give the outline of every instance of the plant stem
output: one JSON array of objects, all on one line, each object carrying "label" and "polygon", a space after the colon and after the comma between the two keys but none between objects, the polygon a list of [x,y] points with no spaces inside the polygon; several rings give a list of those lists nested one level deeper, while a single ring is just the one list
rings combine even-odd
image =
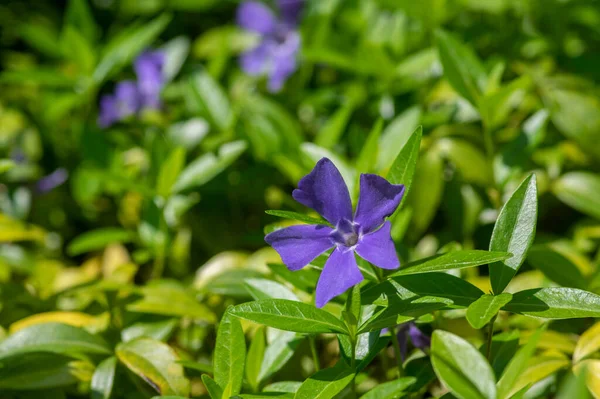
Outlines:
[{"label": "plant stem", "polygon": [[491,362],[491,349],[493,334],[493,328],[497,315],[495,315],[490,321],[488,327],[487,348],[487,352],[486,357],[488,360],[488,362]]},{"label": "plant stem", "polygon": [[358,397],[356,389],[356,383],[355,379],[356,375],[356,361],[355,356],[357,340],[356,341],[356,336],[351,336],[352,347],[351,354],[351,368],[354,372],[354,375],[351,381],[351,390],[355,399]]},{"label": "plant stem", "polygon": [[401,377],[403,375],[403,371],[402,358],[401,351],[398,339],[396,334],[395,327],[396,326],[393,326],[389,328],[389,329],[391,333],[391,338],[397,363],[398,369],[398,377]]},{"label": "plant stem", "polygon": [[309,338],[309,342],[314,364],[315,370],[315,372],[320,370],[320,365],[319,358],[316,345],[316,337],[312,334]]}]

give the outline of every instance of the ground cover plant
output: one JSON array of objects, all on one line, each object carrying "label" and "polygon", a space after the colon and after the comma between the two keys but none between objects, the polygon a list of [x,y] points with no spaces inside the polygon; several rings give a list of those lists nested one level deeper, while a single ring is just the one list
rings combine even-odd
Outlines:
[{"label": "ground cover plant", "polygon": [[266,1],[170,0],[10,0],[0,6],[0,399],[296,398],[301,399],[362,398],[557,399],[600,398],[600,88],[600,2],[593,0],[280,0]]}]

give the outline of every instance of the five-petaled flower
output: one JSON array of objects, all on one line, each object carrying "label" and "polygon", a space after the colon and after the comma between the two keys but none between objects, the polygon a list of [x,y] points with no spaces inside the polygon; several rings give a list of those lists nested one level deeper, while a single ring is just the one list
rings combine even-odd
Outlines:
[{"label": "five-petaled flower", "polygon": [[327,220],[333,227],[325,225],[296,225],[278,230],[265,236],[265,241],[277,251],[288,268],[293,271],[301,269],[327,250],[334,249],[326,262],[316,287],[315,305],[320,308],[333,298],[362,281],[363,277],[358,267],[355,254],[378,267],[385,269],[397,269],[400,265],[391,234],[391,223],[384,219],[391,215],[399,205],[404,193],[404,185],[394,185],[378,175],[370,174],[362,174],[360,178],[360,196],[354,215],[348,189],[339,171],[329,159],[323,157],[311,172],[300,180],[298,187],[293,193],[294,200],[315,210]]},{"label": "five-petaled flower", "polygon": [[280,90],[287,79],[297,69],[297,55],[300,49],[301,39],[297,29],[298,21],[303,5],[304,0],[278,0],[278,7],[282,17],[278,19],[270,9],[258,1],[247,1],[241,4],[237,12],[237,23],[241,28],[259,35],[261,40],[258,45],[242,54],[240,61],[241,68],[248,74],[253,76],[268,75],[268,91],[275,92]]}]

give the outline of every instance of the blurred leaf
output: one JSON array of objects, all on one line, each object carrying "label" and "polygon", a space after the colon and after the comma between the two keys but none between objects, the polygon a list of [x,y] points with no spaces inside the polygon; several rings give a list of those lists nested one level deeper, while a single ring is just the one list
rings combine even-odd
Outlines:
[{"label": "blurred leaf", "polygon": [[589,292],[573,288],[553,287],[555,288],[539,288],[526,290],[513,294],[513,299],[504,308],[504,310],[536,317],[551,319],[564,319],[594,317],[600,317],[600,296]]},{"label": "blurred leaf", "polygon": [[481,95],[487,84],[487,78],[485,70],[480,61],[471,49],[457,40],[454,36],[441,30],[435,31],[437,46],[441,62],[443,66],[445,76],[456,91],[477,108]]},{"label": "blurred leaf", "polygon": [[[547,356],[542,355],[531,359],[530,364],[519,376],[512,391],[508,394],[513,395],[521,390],[534,384],[555,373],[560,369],[568,367],[570,363],[568,359],[564,357],[555,356],[551,355]],[[507,396],[503,398],[511,397],[512,396]]]},{"label": "blurred leaf", "polygon": [[38,67],[34,69],[14,70],[9,70],[3,71],[0,75],[0,82],[3,83],[23,85],[28,84],[35,84],[49,87],[60,88],[72,88],[76,82],[73,78],[66,75],[54,69]]},{"label": "blurred leaf", "polygon": [[406,145],[410,138],[414,136],[414,133],[418,126],[421,116],[421,110],[417,105],[406,110],[395,118],[392,121],[383,131],[379,143],[379,149],[377,159],[377,170],[381,172],[387,172],[392,165],[400,152]]},{"label": "blurred leaf", "polygon": [[225,391],[229,385],[231,396],[238,394],[240,392],[244,375],[244,367],[246,360],[246,346],[244,334],[239,320],[226,311],[219,325],[213,358],[214,376],[216,383]]},{"label": "blurred leaf", "polygon": [[298,297],[290,290],[285,286],[274,281],[266,279],[252,278],[248,278],[244,282],[248,290],[255,300],[268,299],[285,299],[295,301],[299,301]]},{"label": "blurred leaf", "polygon": [[460,337],[446,331],[435,330],[432,337],[431,359],[435,372],[443,384],[457,397],[465,399],[474,399],[479,398],[496,399],[496,381],[491,368],[484,357],[470,344]]},{"label": "blurred leaf", "polygon": [[532,335],[524,346],[521,347],[512,358],[506,367],[497,385],[498,389],[498,399],[505,399],[510,397],[517,391],[524,387],[516,387],[517,381],[527,367],[528,362],[533,355],[544,328],[542,328]]},{"label": "blurred leaf", "polygon": [[43,24],[27,23],[21,23],[19,26],[20,37],[32,47],[47,56],[54,57],[60,57],[64,55],[58,39],[58,33],[53,29]]},{"label": "blurred leaf", "polygon": [[399,153],[389,170],[386,177],[389,182],[393,184],[403,184],[405,188],[404,196],[406,197],[409,193],[414,175],[419,154],[422,134],[422,127],[418,127],[413,133]]},{"label": "blurred leaf", "polygon": [[76,327],[89,327],[93,329],[100,329],[108,324],[107,313],[97,316],[90,315],[82,312],[56,311],[50,312],[38,313],[22,319],[12,324],[9,329],[11,334],[28,327],[39,324],[50,323],[50,322],[66,324]]},{"label": "blurred leaf", "polygon": [[207,72],[201,71],[194,74],[190,79],[190,85],[192,96],[200,110],[204,110],[209,119],[219,130],[224,131],[228,129],[232,121],[232,113],[230,107],[229,101],[225,93],[219,84]]},{"label": "blurred leaf", "polygon": [[[246,360],[245,375],[246,379],[250,384],[254,391],[258,391],[260,380],[260,369],[264,358],[266,346],[265,335],[265,327],[261,325],[255,332],[250,344]],[[239,369],[239,363],[237,366]]]},{"label": "blurred leaf", "polygon": [[491,172],[490,165],[482,151],[465,140],[461,140],[450,138],[441,138],[436,142],[435,147],[441,156],[450,160],[458,170],[464,181],[485,186],[489,185],[491,178]]},{"label": "blurred leaf", "polygon": [[170,82],[175,78],[185,61],[190,51],[190,40],[185,36],[179,36],[169,41],[162,46],[161,49],[165,54],[165,64],[163,68],[163,74],[166,82]]},{"label": "blurred leaf", "polygon": [[359,398],[362,399],[398,399],[403,397],[408,394],[407,389],[417,380],[413,377],[403,377],[396,380],[383,383],[380,384]]},{"label": "blurred leaf", "polygon": [[128,311],[172,316],[186,316],[209,322],[216,322],[216,317],[212,311],[205,305],[198,302],[192,294],[187,292],[182,287],[166,286],[149,286],[141,287],[139,290],[143,298],[128,304],[126,307]]},{"label": "blurred leaf", "polygon": [[321,370],[314,374],[302,383],[294,397],[296,399],[332,399],[346,387],[354,377],[352,370],[343,362],[339,362],[333,367]]},{"label": "blurred leaf", "polygon": [[97,367],[92,377],[90,386],[91,392],[91,399],[109,399],[114,387],[117,362],[117,358],[113,356],[102,361]]},{"label": "blurred leaf", "polygon": [[90,43],[94,43],[98,34],[98,27],[94,20],[93,14],[89,4],[88,0],[69,0],[65,16],[65,25],[75,27],[85,38]]},{"label": "blurred leaf", "polygon": [[409,232],[414,237],[419,237],[427,228],[433,219],[438,209],[442,196],[444,185],[443,173],[444,171],[444,164],[442,159],[437,152],[429,150],[422,155],[419,159],[414,177],[410,195],[407,200],[407,205],[410,205],[412,209],[412,227]]},{"label": "blurred leaf", "polygon": [[514,80],[496,91],[481,98],[479,106],[481,115],[487,129],[494,130],[506,123],[511,111],[522,101],[527,91],[531,85],[531,78],[526,75]]},{"label": "blurred leaf", "polygon": [[576,363],[589,356],[600,349],[600,322],[595,324],[584,332],[581,336],[578,341],[573,355],[573,362]]},{"label": "blurred leaf", "polygon": [[166,341],[172,334],[175,329],[179,324],[177,319],[168,319],[164,320],[148,322],[139,321],[121,330],[121,338],[124,343],[141,337],[151,338],[160,341]]},{"label": "blurred leaf", "polygon": [[311,217],[300,213],[288,211],[274,210],[266,210],[265,213],[271,215],[288,219],[300,221],[306,223],[311,224],[330,225],[327,221],[321,218]]},{"label": "blurred leaf", "polygon": [[71,26],[67,26],[64,30],[62,37],[61,44],[64,50],[65,55],[69,57],[72,61],[76,63],[83,75],[90,75],[92,72],[96,64],[96,55],[92,46],[82,34],[76,29]]},{"label": "blurred leaf", "polygon": [[449,303],[444,298],[434,297],[421,297],[421,298],[402,300],[401,301],[395,300],[389,302],[388,306],[375,313],[360,325],[358,329],[359,334],[373,331],[377,331],[390,326],[399,325],[415,319],[423,315],[445,307]]},{"label": "blurred leaf", "polygon": [[281,299],[267,299],[242,304],[232,307],[229,312],[234,316],[272,327],[288,331],[292,331],[306,333],[339,333],[346,334],[348,333],[346,325],[328,312],[300,302]]},{"label": "blurred leaf", "polygon": [[562,254],[545,245],[537,245],[531,247],[527,255],[527,262],[545,274],[549,278],[559,284],[566,287],[581,288],[587,287],[588,283],[577,266]]},{"label": "blurred leaf", "polygon": [[330,149],[337,144],[343,134],[354,109],[354,105],[350,100],[344,104],[330,117],[316,135],[315,144],[326,149]]},{"label": "blurred leaf", "polygon": [[166,198],[170,195],[173,186],[177,180],[181,171],[185,164],[185,151],[182,147],[178,147],[173,150],[162,164],[156,183],[156,190],[159,195]]},{"label": "blurred leaf", "polygon": [[485,295],[480,298],[469,306],[466,313],[467,320],[472,327],[476,329],[482,329],[491,319],[497,315],[498,311],[512,299],[512,295],[507,293],[503,293],[498,295]]},{"label": "blurred leaf", "polygon": [[75,357],[83,353],[94,354],[110,354],[111,352],[107,344],[99,337],[91,334],[80,328],[64,324],[56,323],[46,323],[33,325],[18,331],[4,339],[0,344],[0,359],[6,360],[12,357],[16,357],[38,352],[43,352],[66,355]]},{"label": "blurred leaf", "polygon": [[212,399],[222,399],[223,397],[223,391],[219,385],[209,376],[207,374],[203,374],[201,378],[204,385],[209,394]]},{"label": "blurred leaf", "polygon": [[370,173],[374,171],[378,155],[378,147],[379,141],[383,128],[383,119],[378,119],[367,137],[356,162],[356,171],[359,173]]},{"label": "blurred leaf", "polygon": [[0,159],[0,174],[4,173],[8,171],[14,167],[15,165],[14,161],[13,161],[9,159]]},{"label": "blurred leaf", "polygon": [[506,251],[512,253],[512,257],[503,262],[492,263],[489,267],[491,283],[494,293],[498,294],[502,292],[516,273],[524,261],[535,236],[537,217],[537,196],[536,177],[532,174],[522,182],[503,207],[495,224],[490,243],[490,251]]},{"label": "blurred leaf", "polygon": [[579,211],[584,213],[589,216],[600,220],[600,175],[595,174],[588,172],[571,172],[563,175],[556,181],[552,187],[553,193],[563,202]]},{"label": "blurred leaf", "polygon": [[142,24],[134,24],[109,41],[105,48],[98,64],[93,74],[93,78],[97,85],[99,85],[112,75],[116,73],[130,63],[138,54],[151,45],[167,26],[171,20],[171,16],[167,14],[162,14],[150,22]]},{"label": "blurred leaf", "polygon": [[242,141],[236,141],[224,144],[219,148],[217,156],[211,153],[203,154],[190,163],[185,168],[180,174],[173,187],[171,192],[179,192],[203,185],[225,170],[229,166],[246,150],[247,144]]},{"label": "blurred leaf", "polygon": [[270,342],[265,351],[258,378],[260,382],[265,381],[278,371],[292,358],[299,344],[303,341],[303,337],[292,332],[283,332],[272,342]]},{"label": "blurred leaf", "polygon": [[60,387],[66,387],[77,383],[78,379],[72,374],[70,364],[72,359],[54,354],[40,353],[31,353],[26,356],[17,356],[11,359],[9,363],[3,363],[7,366],[0,368],[0,389],[5,390],[45,390],[45,392],[53,388]]},{"label": "blurred leaf", "polygon": [[116,350],[117,357],[126,367],[145,381],[160,394],[188,396],[190,388],[190,384],[186,377],[182,366],[177,363],[178,357],[174,350],[164,343],[147,338],[140,338],[135,340],[117,345]]},{"label": "blurred leaf", "polygon": [[113,243],[125,243],[133,241],[135,237],[134,233],[120,228],[114,228],[108,227],[94,230],[81,234],[71,241],[67,248],[67,251],[70,256],[76,256],[87,252],[96,251],[104,248]]},{"label": "blurred leaf", "polygon": [[510,258],[512,254],[504,252],[497,252],[477,250],[463,250],[459,251],[455,251],[411,262],[402,267],[399,271],[390,275],[390,277],[401,276],[405,275],[445,271],[472,267]]}]

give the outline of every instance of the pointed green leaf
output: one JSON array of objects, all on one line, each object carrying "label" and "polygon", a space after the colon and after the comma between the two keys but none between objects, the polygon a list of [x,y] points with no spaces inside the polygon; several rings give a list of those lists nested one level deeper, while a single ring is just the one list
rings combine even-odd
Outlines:
[{"label": "pointed green leaf", "polygon": [[513,294],[513,298],[508,304],[504,306],[504,310],[536,317],[551,319],[566,319],[575,318],[600,317],[600,296],[580,289],[559,287],[554,287],[550,288],[539,288],[522,291]]},{"label": "pointed green leaf", "polygon": [[386,177],[392,184],[403,184],[405,187],[404,198],[408,195],[415,172],[420,149],[420,146],[422,134],[422,128],[420,125],[412,134],[394,161]]},{"label": "pointed green leaf", "polygon": [[229,384],[231,391],[231,395],[237,395],[241,390],[242,382],[244,375],[244,367],[246,355],[246,346],[244,334],[239,320],[226,311],[219,325],[213,358],[214,378],[217,384],[225,391]]},{"label": "pointed green leaf", "polygon": [[162,165],[156,183],[156,190],[159,195],[163,197],[167,197],[171,194],[171,189],[176,181],[185,163],[185,151],[183,147],[178,147],[172,151]]},{"label": "pointed green leaf", "polygon": [[232,315],[258,323],[283,330],[305,333],[336,333],[349,334],[345,324],[330,313],[326,311],[304,303],[282,299],[266,299],[257,301],[245,303],[232,307],[229,311]]},{"label": "pointed green leaf", "polygon": [[359,398],[362,399],[398,399],[403,397],[406,395],[405,392],[408,388],[416,382],[416,377],[404,377],[396,380],[380,384]]},{"label": "pointed green leaf", "polygon": [[354,377],[353,371],[343,361],[339,361],[334,367],[321,370],[314,374],[302,383],[295,395],[294,399],[332,399],[346,387]]},{"label": "pointed green leaf", "polygon": [[300,221],[308,224],[312,224],[329,225],[329,224],[326,220],[316,217],[312,217],[299,213],[290,211],[274,210],[266,210],[265,213],[275,216],[288,219]]},{"label": "pointed green leaf", "polygon": [[117,362],[117,358],[113,356],[106,359],[98,365],[92,377],[90,387],[92,399],[109,399],[112,391],[115,380]]},{"label": "pointed green leaf", "polygon": [[265,327],[261,326],[256,331],[251,341],[246,360],[245,375],[247,380],[256,392],[257,391],[260,383],[259,375],[265,352],[266,343],[265,340]]},{"label": "pointed green leaf", "polygon": [[414,134],[413,132],[417,129],[421,116],[421,110],[417,105],[408,109],[393,119],[391,123],[385,128],[381,135],[379,142],[379,149],[377,159],[377,170],[380,172],[385,172],[391,167],[401,150],[405,147],[407,142]]},{"label": "pointed green leaf", "polygon": [[500,212],[493,231],[490,243],[490,251],[503,251],[511,253],[512,257],[502,262],[495,262],[489,266],[491,284],[494,292],[498,294],[502,292],[521,266],[533,241],[535,235],[537,219],[537,198],[536,177],[532,174],[523,181],[506,203]]},{"label": "pointed green leaf", "polygon": [[497,315],[498,311],[512,299],[512,295],[507,293],[503,293],[498,295],[484,295],[468,307],[466,314],[467,320],[472,327],[476,329],[482,329],[493,317]]},{"label": "pointed green leaf", "polygon": [[600,175],[589,172],[571,172],[563,175],[555,182],[552,188],[553,193],[563,202],[571,207],[596,219],[600,220]]},{"label": "pointed green leaf", "polygon": [[207,374],[203,374],[201,378],[203,383],[211,398],[212,399],[222,399],[223,397],[223,391],[221,387],[209,376]]},{"label": "pointed green leaf", "polygon": [[327,121],[318,133],[315,140],[315,144],[324,148],[330,149],[337,144],[346,127],[354,109],[354,105],[352,101],[349,101],[340,107]]},{"label": "pointed green leaf", "polygon": [[401,268],[398,272],[393,273],[390,277],[424,273],[437,272],[473,267],[511,258],[511,254],[506,252],[474,250],[461,250],[434,256],[409,263]]},{"label": "pointed green leaf", "polygon": [[356,162],[356,170],[360,173],[370,173],[374,171],[378,153],[378,145],[380,136],[383,129],[383,119],[378,119],[369,134],[364,144]]},{"label": "pointed green leaf", "polygon": [[440,380],[458,399],[496,399],[496,382],[491,367],[480,352],[464,339],[446,331],[435,330],[432,337],[431,359],[435,372]]}]

